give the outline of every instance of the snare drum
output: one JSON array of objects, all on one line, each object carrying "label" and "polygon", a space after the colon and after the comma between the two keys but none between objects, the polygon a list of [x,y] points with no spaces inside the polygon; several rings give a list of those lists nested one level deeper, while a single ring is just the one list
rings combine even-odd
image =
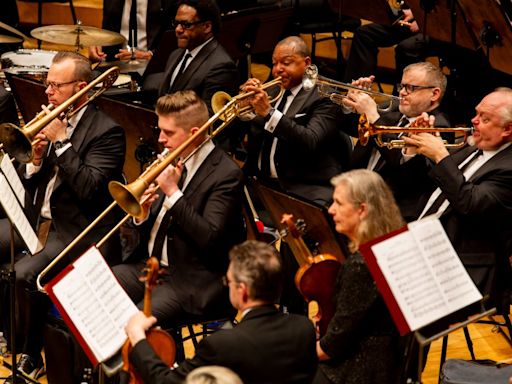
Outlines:
[{"label": "snare drum", "polygon": [[3,70],[13,74],[22,74],[41,75],[47,73],[52,62],[53,57],[58,53],[54,51],[46,51],[34,49],[21,49],[16,51],[3,53],[0,58]]}]

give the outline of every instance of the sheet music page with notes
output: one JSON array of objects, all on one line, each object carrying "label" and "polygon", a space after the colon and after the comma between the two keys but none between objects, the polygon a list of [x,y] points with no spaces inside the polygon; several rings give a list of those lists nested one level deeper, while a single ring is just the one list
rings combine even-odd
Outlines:
[{"label": "sheet music page with notes", "polygon": [[41,245],[17,198],[4,174],[0,172],[0,203],[8,217],[29,250],[33,254],[37,253],[40,249]]},{"label": "sheet music page with notes", "polygon": [[21,206],[24,207],[25,205],[25,189],[18,174],[15,169],[10,158],[6,153],[0,154],[1,159],[0,166],[1,170],[9,182]]},{"label": "sheet music page with notes", "polygon": [[124,328],[131,316],[139,310],[120,285],[100,252],[96,247],[91,247],[72,264],[72,269],[51,286],[53,294],[63,308],[76,329],[95,357],[98,362],[102,362],[115,354],[122,346],[127,338]]},{"label": "sheet music page with notes", "polygon": [[422,327],[483,298],[461,262],[440,222],[437,218],[431,216],[408,225],[409,230],[374,244],[371,248],[378,264],[400,309],[411,331]]}]

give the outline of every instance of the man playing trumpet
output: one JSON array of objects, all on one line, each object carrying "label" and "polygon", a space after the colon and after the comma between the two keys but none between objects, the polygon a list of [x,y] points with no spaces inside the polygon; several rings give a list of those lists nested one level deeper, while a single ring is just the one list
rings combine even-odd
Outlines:
[{"label": "man playing trumpet", "polygon": [[[421,62],[407,66],[404,70],[399,88],[400,104],[392,106],[391,110],[387,111],[379,110],[376,102],[366,93],[355,90],[348,91],[348,97],[343,100],[344,112],[354,112],[365,115],[370,124],[389,126],[403,126],[405,132],[409,126],[413,125],[417,117],[426,112],[434,116],[436,127],[450,127],[447,117],[440,111],[440,104],[446,89],[447,82],[446,78],[439,68],[428,62]],[[375,138],[371,137],[367,145],[362,145],[359,141],[355,146],[351,162],[351,169],[366,168],[378,172],[391,187],[397,202],[406,221],[414,220],[418,214],[417,199],[426,190],[433,190],[432,182],[425,176],[426,161],[422,156],[415,156],[399,149],[390,149],[379,147],[376,143]],[[356,119],[360,116],[354,114],[350,117],[344,117],[340,123],[343,130],[353,136],[358,136]],[[357,80],[352,84],[363,87],[370,87],[374,76]]]},{"label": "man playing trumpet", "polygon": [[[15,265],[16,277],[16,298],[19,309],[17,329],[25,338],[18,367],[22,372],[35,378],[44,370],[41,355],[44,320],[47,309],[47,300],[36,292],[35,281],[38,274],[56,256],[93,220],[112,202],[106,184],[111,180],[121,180],[125,151],[125,138],[123,129],[111,119],[92,105],[88,105],[68,120],[55,118],[34,137],[34,157],[32,163],[20,166],[19,172],[27,190],[35,199],[31,202],[39,235],[47,232],[46,246],[36,256],[26,255],[19,257]],[[46,79],[48,103],[59,106],[86,86],[91,79],[91,69],[89,61],[81,55],[71,52],[59,52],[54,58]],[[72,250],[72,256],[77,256],[93,243],[101,238],[116,222],[116,218],[111,214]],[[2,262],[7,261],[10,253],[9,222],[4,218],[0,223],[0,255]],[[116,244],[114,240],[103,249],[105,255],[111,254]],[[22,242],[16,235],[15,247],[17,254],[25,248]],[[85,94],[71,109],[88,102]]]}]

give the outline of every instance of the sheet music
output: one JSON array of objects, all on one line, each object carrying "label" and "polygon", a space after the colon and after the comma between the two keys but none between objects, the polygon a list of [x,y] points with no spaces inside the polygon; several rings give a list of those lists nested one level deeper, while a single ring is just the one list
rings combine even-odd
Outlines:
[{"label": "sheet music", "polygon": [[415,330],[477,301],[482,297],[462,264],[448,238],[439,220],[430,217],[409,225],[409,231],[404,232],[371,246],[379,266],[411,330]]},{"label": "sheet music", "polygon": [[9,182],[16,196],[22,207],[25,207],[25,189],[20,179],[18,174],[15,169],[9,156],[4,153],[1,154],[2,159],[0,163],[0,167],[5,176]]},{"label": "sheet music", "polygon": [[4,209],[4,210],[20,236],[31,253],[34,254],[40,250],[41,246],[37,237],[37,236],[26,217],[24,212],[3,173],[0,173],[0,202]]},{"label": "sheet music", "polygon": [[120,285],[99,251],[96,247],[92,247],[73,263],[73,269],[53,286],[53,292],[66,311],[69,317],[99,362],[103,361],[114,355],[122,346],[127,338],[124,328],[130,317],[139,310]]}]

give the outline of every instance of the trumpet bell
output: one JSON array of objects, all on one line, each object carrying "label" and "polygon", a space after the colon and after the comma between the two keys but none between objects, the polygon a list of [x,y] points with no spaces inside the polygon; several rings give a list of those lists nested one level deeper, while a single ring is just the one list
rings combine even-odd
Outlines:
[{"label": "trumpet bell", "polygon": [[136,218],[141,219],[144,217],[145,213],[140,202],[142,195],[149,185],[143,178],[139,178],[127,185],[125,185],[116,181],[111,181],[108,186],[109,192],[116,202],[123,210]]},{"label": "trumpet bell", "polygon": [[[222,110],[225,106],[225,105],[231,101],[231,96],[227,93],[223,91],[217,91],[212,97],[211,101],[212,109],[215,114]],[[219,117],[222,121],[226,121],[226,115],[225,117],[222,113]]]},{"label": "trumpet bell", "polygon": [[3,145],[4,150],[21,163],[28,163],[32,161],[33,157],[32,145],[31,138],[28,138],[22,129],[11,123],[2,123],[0,126],[0,141]]}]

